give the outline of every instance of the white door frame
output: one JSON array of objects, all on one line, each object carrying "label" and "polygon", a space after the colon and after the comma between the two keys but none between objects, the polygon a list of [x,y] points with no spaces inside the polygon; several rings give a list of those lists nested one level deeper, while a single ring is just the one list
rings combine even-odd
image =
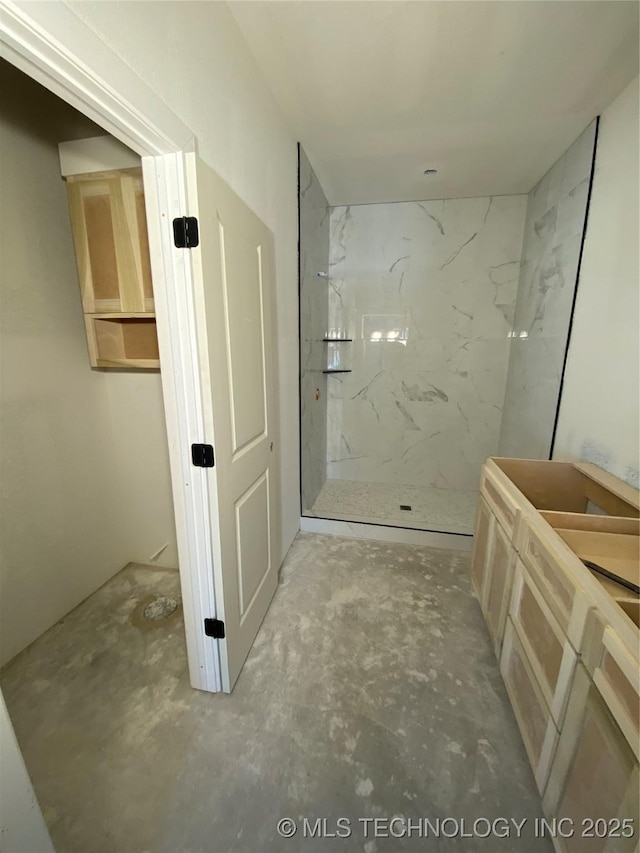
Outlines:
[{"label": "white door frame", "polygon": [[195,136],[166,105],[97,35],[61,1],[19,4],[8,0],[0,0],[0,50],[2,56],[142,156],[149,239],[164,402],[191,686],[202,690],[221,691],[218,641],[204,636],[203,619],[216,616],[212,558],[211,503],[206,469],[194,468],[190,456],[190,443],[205,443],[207,433],[202,396],[209,390],[202,387],[194,305],[191,261],[188,250],[174,248],[172,220],[186,214],[184,153],[195,150]]}]

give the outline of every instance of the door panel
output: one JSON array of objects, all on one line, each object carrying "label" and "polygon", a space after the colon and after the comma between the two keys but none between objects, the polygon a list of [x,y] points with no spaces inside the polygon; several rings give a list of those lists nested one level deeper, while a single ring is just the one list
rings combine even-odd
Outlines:
[{"label": "door panel", "polygon": [[[233,453],[241,451],[254,441],[263,437],[267,431],[264,344],[263,278],[262,247],[252,245],[244,236],[225,226],[221,221],[219,229],[224,273],[223,278],[227,351],[231,404]],[[235,287],[238,281],[245,283],[242,288]]]},{"label": "door panel", "polygon": [[277,586],[279,542],[277,451],[275,444],[275,413],[273,305],[275,286],[273,237],[270,231],[218,176],[192,153],[186,159],[189,214],[199,219],[200,245],[190,251],[203,319],[199,326],[199,347],[206,373],[204,408],[208,415],[205,429],[215,449],[215,467],[209,472],[213,492],[211,525],[216,614],[225,624],[225,639],[209,641],[218,643],[223,689],[228,693],[233,687]]},{"label": "door panel", "polygon": [[267,470],[236,503],[236,540],[238,544],[238,579],[240,620],[242,622],[262,584],[268,576],[270,568],[270,543],[269,518],[270,514],[268,472]]}]

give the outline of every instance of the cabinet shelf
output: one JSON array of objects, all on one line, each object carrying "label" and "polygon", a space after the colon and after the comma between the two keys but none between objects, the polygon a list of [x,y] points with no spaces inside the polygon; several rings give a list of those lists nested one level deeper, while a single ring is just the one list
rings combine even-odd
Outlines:
[{"label": "cabinet shelf", "polygon": [[155,315],[147,313],[119,313],[85,314],[85,320],[90,360],[92,367],[117,368],[160,369],[160,364]]}]

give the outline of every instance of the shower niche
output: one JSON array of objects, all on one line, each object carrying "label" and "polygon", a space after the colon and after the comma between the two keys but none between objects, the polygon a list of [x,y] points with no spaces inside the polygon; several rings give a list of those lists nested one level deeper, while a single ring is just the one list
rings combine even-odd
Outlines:
[{"label": "shower niche", "polygon": [[550,459],[589,196],[597,127],[594,121],[528,194],[331,206],[303,148],[299,145],[301,486],[302,516],[472,535],[481,467],[488,456],[504,455],[539,459]]}]

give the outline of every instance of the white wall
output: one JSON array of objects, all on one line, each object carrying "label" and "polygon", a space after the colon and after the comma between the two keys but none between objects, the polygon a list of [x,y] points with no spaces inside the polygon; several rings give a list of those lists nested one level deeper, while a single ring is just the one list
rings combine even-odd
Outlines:
[{"label": "white wall", "polygon": [[169,541],[160,562],[177,565],[166,440],[159,375],[110,373],[90,369],[65,188],[60,177],[57,144],[61,139],[95,135],[100,129],[3,61],[0,65],[1,114],[0,279],[2,310],[0,333],[1,362],[0,413],[0,540],[3,548],[0,569],[0,664],[8,660],[99,587],[130,560],[146,561]]},{"label": "white wall", "polygon": [[147,2],[91,2],[66,0],[68,6],[92,29],[151,87],[197,136],[200,156],[212,167],[274,232],[276,249],[278,362],[280,417],[282,552],[283,557],[299,527],[299,439],[297,245],[297,145],[227,5],[220,2],[184,3],[171,1],[153,4],[153,15]]},{"label": "white wall", "polygon": [[28,775],[7,710],[4,698],[0,691],[0,754],[2,758],[2,772],[0,772],[0,853],[53,853],[54,849]]},{"label": "white wall", "polygon": [[637,77],[604,112],[601,118],[593,186],[574,319],[553,458],[591,461],[638,487],[640,418],[639,413],[639,230],[639,86]]},{"label": "white wall", "polygon": [[121,529],[126,532],[128,561],[178,568],[178,558],[163,400],[160,373],[147,374],[123,371],[107,374],[105,384],[107,393],[119,483],[119,500],[126,523]]}]

